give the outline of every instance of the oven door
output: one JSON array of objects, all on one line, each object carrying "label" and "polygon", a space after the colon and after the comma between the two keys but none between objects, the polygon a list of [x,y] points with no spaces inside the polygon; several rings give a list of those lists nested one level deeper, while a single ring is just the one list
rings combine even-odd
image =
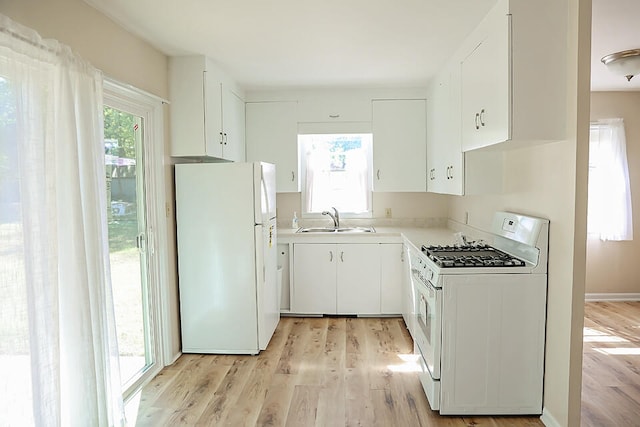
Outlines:
[{"label": "oven door", "polygon": [[442,289],[436,288],[429,282],[425,283],[419,280],[415,280],[416,304],[416,322],[415,326],[416,334],[416,342],[424,359],[428,369],[433,379],[440,379],[441,328]]}]

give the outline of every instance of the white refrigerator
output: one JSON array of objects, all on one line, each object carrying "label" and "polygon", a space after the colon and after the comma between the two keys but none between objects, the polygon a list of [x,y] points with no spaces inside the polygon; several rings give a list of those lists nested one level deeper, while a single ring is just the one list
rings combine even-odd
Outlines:
[{"label": "white refrigerator", "polygon": [[182,348],[185,353],[254,354],[266,348],[279,321],[280,292],[277,281],[276,210],[275,165],[264,163],[195,163],[175,165],[177,239]]}]

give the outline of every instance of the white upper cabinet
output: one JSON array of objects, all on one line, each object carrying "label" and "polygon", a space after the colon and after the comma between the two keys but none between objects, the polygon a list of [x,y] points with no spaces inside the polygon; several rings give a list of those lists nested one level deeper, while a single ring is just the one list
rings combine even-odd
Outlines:
[{"label": "white upper cabinet", "polygon": [[312,98],[301,99],[299,102],[298,115],[298,121],[302,123],[309,122],[371,122],[371,105],[370,98],[362,96],[332,94],[325,96],[316,96]]},{"label": "white upper cabinet", "polygon": [[297,125],[297,101],[275,101],[273,102],[250,102],[246,104],[246,135],[247,161],[264,161],[276,164],[276,191],[281,192],[298,192]]},{"label": "white upper cabinet", "polygon": [[245,115],[245,104],[244,100],[226,86],[222,85],[222,125],[221,130],[216,129],[212,129],[213,132],[218,131],[222,131],[224,140],[220,157],[234,161],[242,162],[246,160]]},{"label": "white upper cabinet", "polygon": [[500,0],[465,42],[459,53],[461,68],[462,128],[462,150],[467,151],[504,142],[516,143],[548,142],[563,139],[565,134],[565,98],[566,29],[563,25],[565,12],[560,1],[544,0],[533,2],[526,0]]},{"label": "white upper cabinet", "polygon": [[461,150],[460,105],[460,76],[459,63],[454,62],[438,74],[430,88],[428,97],[429,101],[427,120],[427,190],[430,192],[459,195],[464,194],[464,155]]},{"label": "white upper cabinet", "polygon": [[171,138],[171,155],[178,157],[209,157],[233,161],[245,161],[244,120],[244,102],[233,82],[224,75],[211,60],[203,56],[170,57]]},{"label": "white upper cabinet", "polygon": [[426,99],[410,99],[408,100],[372,100],[372,127],[373,135],[374,191],[385,192],[426,192]]}]

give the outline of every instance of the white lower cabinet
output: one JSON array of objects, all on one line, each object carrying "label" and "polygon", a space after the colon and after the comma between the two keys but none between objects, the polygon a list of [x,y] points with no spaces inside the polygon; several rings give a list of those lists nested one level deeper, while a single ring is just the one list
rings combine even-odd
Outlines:
[{"label": "white lower cabinet", "polygon": [[300,314],[326,314],[363,315],[400,314],[402,310],[402,297],[401,288],[402,266],[400,258],[402,244],[325,244],[303,243],[293,245],[293,280],[291,300],[291,313]]},{"label": "white lower cabinet", "polygon": [[383,314],[399,314],[403,313],[403,282],[402,280],[405,268],[404,263],[403,244],[380,244],[380,261],[381,269],[380,278],[381,282],[380,289],[380,312]]},{"label": "white lower cabinet", "polygon": [[405,239],[403,246],[404,263],[403,267],[402,282],[402,315],[407,328],[412,338],[414,337],[415,311],[415,294],[413,284],[411,278],[411,254],[417,250],[414,246]]},{"label": "white lower cabinet", "polygon": [[380,271],[375,267],[379,265],[380,255],[378,244],[339,244],[336,251],[337,255],[336,264],[337,268],[336,283],[336,308],[336,314],[361,314],[368,315],[380,313]]},{"label": "white lower cabinet", "polygon": [[440,415],[481,414],[538,414],[542,412],[544,368],[545,320],[546,300],[546,275],[534,274],[516,274],[517,278],[509,274],[488,274],[484,275],[450,275],[443,278],[441,392]]},{"label": "white lower cabinet", "polygon": [[302,314],[336,314],[336,244],[294,244],[294,284],[292,288],[291,303],[291,312]]}]

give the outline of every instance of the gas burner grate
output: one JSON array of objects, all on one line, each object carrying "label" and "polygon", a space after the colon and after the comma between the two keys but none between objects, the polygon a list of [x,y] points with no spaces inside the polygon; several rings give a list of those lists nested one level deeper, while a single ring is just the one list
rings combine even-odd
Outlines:
[{"label": "gas burner grate", "polygon": [[422,246],[422,252],[437,265],[442,268],[465,267],[474,267],[478,268],[487,267],[520,267],[525,266],[525,262],[488,245],[484,244],[475,244],[477,245],[433,246]]}]

